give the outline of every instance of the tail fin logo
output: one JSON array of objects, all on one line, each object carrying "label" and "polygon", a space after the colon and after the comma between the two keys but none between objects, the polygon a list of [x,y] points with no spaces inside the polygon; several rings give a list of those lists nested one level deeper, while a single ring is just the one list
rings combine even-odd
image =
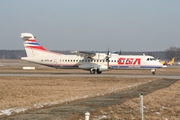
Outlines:
[{"label": "tail fin logo", "polygon": [[28,48],[38,50],[42,50],[45,51],[43,50],[47,51],[45,48],[38,43],[37,42],[34,36],[30,33],[21,33],[21,36],[20,37],[24,40],[24,44],[25,48]]},{"label": "tail fin logo", "polygon": [[25,41],[24,44],[26,48],[28,48],[40,50],[47,50],[45,48],[38,43],[37,44],[36,40],[27,40],[29,41]]},{"label": "tail fin logo", "polygon": [[28,57],[34,57],[45,56],[56,55],[54,54],[58,55],[62,55],[58,53],[56,53],[49,51],[42,46],[37,42],[35,36],[34,38],[33,34],[29,33],[21,33],[21,36],[20,36],[23,40],[23,42],[27,56]]}]

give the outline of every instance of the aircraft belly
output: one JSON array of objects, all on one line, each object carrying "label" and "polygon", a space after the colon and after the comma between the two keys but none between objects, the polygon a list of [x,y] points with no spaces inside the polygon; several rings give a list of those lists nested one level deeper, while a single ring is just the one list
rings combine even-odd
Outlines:
[{"label": "aircraft belly", "polygon": [[97,67],[98,66],[96,66],[92,64],[82,64],[78,66],[79,68],[84,69],[89,69]]}]

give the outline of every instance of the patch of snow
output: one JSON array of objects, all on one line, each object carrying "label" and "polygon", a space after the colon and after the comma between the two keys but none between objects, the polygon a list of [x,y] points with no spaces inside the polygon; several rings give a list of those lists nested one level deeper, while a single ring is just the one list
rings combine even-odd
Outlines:
[{"label": "patch of snow", "polygon": [[0,113],[0,115],[10,115],[14,112],[18,113],[21,112],[26,111],[28,109],[26,108],[11,108],[9,109],[1,110]]},{"label": "patch of snow", "polygon": [[11,115],[13,108],[9,108],[11,109],[7,109],[0,111],[4,114],[7,115]]},{"label": "patch of snow", "polygon": [[167,107],[162,106],[162,109],[167,109]]},{"label": "patch of snow", "polygon": [[15,112],[17,113],[25,111],[28,109],[26,108],[18,108],[14,109],[14,113]]},{"label": "patch of snow", "polygon": [[84,98],[88,98],[90,96],[86,95],[84,96],[82,97]]},{"label": "patch of snow", "polygon": [[160,115],[160,112],[155,112],[156,115]]},{"label": "patch of snow", "polygon": [[[25,111],[34,107],[38,109],[48,105],[50,106],[51,105],[60,104],[58,103],[63,103],[75,100],[79,99],[81,98],[76,97],[74,98],[72,98],[67,100],[63,100],[56,102],[52,102],[46,103],[48,102],[39,104],[35,104],[31,107],[27,108],[16,108],[18,107],[14,108],[11,108],[3,110],[0,110],[0,116],[3,115],[11,115],[13,112],[18,113]],[[89,96],[89,95],[87,95],[82,98],[90,97]]]},{"label": "patch of snow", "polygon": [[59,103],[58,102],[51,102],[50,105],[54,105]]},{"label": "patch of snow", "polygon": [[42,108],[44,106],[41,104],[34,104],[34,107],[38,108]]},{"label": "patch of snow", "polygon": [[97,118],[93,120],[98,120],[105,119],[108,117],[104,115],[100,116]]},{"label": "patch of snow", "polygon": [[80,99],[77,97],[73,98],[72,98],[67,101],[72,101]]}]

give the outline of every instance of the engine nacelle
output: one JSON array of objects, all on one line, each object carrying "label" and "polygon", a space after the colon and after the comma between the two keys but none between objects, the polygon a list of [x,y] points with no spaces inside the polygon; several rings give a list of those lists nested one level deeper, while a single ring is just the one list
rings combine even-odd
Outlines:
[{"label": "engine nacelle", "polygon": [[89,64],[81,64],[83,65],[79,65],[79,68],[88,70],[89,69],[93,69],[97,70],[98,69],[100,71],[104,71],[109,70],[108,67],[108,66],[103,65]]},{"label": "engine nacelle", "polygon": [[99,66],[98,67],[99,71],[104,71],[109,70],[108,67],[109,66],[101,65]]},{"label": "engine nacelle", "polygon": [[96,67],[92,64],[83,64],[78,66],[80,67],[78,68],[85,69],[90,69]]},{"label": "engine nacelle", "polygon": [[92,57],[92,59],[97,60],[104,60],[105,59],[107,55],[104,53],[96,53],[96,55]]}]

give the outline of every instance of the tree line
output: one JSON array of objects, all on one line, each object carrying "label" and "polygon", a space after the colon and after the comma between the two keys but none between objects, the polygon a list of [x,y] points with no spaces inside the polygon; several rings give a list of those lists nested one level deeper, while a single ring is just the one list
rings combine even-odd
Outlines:
[{"label": "tree line", "polygon": [[[175,57],[175,61],[180,61],[180,47],[171,47],[169,48],[164,51],[143,51],[139,52],[133,51],[121,51],[121,54],[124,55],[140,55],[144,54],[154,56],[156,58],[160,58],[162,60],[171,60],[171,58]],[[0,50],[0,59],[20,59],[21,57],[25,57],[26,55],[26,54],[25,50]],[[52,51],[64,54],[72,54],[71,51],[72,50],[60,51],[56,50],[52,50]],[[102,52],[106,53],[108,51],[100,51],[98,52]],[[93,52],[97,52],[99,51],[95,51]]]},{"label": "tree line", "polygon": [[174,57],[175,57],[175,61],[180,61],[180,47],[177,47],[173,46],[171,47],[167,49],[166,48],[165,54],[166,52],[166,57],[169,59],[173,58]]}]

